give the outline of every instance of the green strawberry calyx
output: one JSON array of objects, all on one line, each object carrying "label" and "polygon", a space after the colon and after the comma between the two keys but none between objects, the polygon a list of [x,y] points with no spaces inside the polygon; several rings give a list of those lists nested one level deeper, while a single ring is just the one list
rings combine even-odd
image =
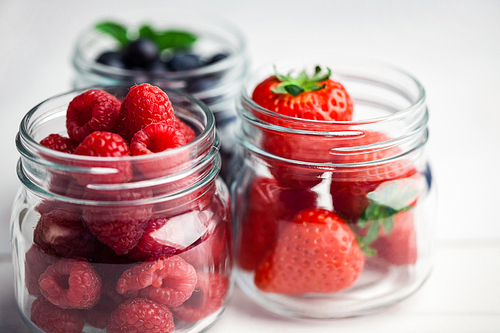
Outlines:
[{"label": "green strawberry calyx", "polygon": [[164,30],[157,30],[148,24],[143,24],[137,31],[130,29],[119,23],[110,21],[104,21],[95,25],[96,29],[114,38],[122,48],[127,46],[132,41],[138,38],[147,38],[154,42],[160,50],[173,49],[189,49],[196,41],[198,36],[186,31],[172,29]]},{"label": "green strawberry calyx", "polygon": [[[379,191],[374,191],[367,194],[370,203],[365,209],[358,220],[356,225],[361,229],[365,229],[366,233],[363,237],[357,236],[358,243],[365,254],[369,256],[376,255],[376,251],[369,245],[379,237],[381,229],[388,236],[393,229],[395,222],[395,215],[399,213],[410,209],[413,207],[415,199],[419,191],[409,184],[403,188],[400,187],[397,180],[393,180]],[[414,202],[408,205],[412,201]]]},{"label": "green strawberry calyx", "polygon": [[274,93],[277,94],[289,94],[295,97],[296,96],[304,92],[308,92],[317,91],[325,88],[326,84],[317,84],[328,79],[331,75],[331,70],[327,67],[327,73],[321,74],[322,70],[320,66],[315,66],[315,73],[311,77],[305,72],[307,71],[302,71],[298,76],[294,78],[291,76],[291,72],[287,75],[278,74],[275,67],[275,76],[281,83],[271,91]]}]

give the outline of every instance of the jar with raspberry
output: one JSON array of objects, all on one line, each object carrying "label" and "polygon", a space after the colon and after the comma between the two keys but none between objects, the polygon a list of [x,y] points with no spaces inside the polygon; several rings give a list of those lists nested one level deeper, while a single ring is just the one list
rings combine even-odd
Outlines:
[{"label": "jar with raspberry", "polygon": [[16,142],[20,155],[17,172],[22,184],[12,209],[11,234],[17,304],[24,320],[33,332],[143,332],[146,328],[160,332],[199,332],[213,324],[223,311],[232,289],[231,220],[227,187],[218,177],[220,169],[219,143],[213,115],[203,103],[185,94],[147,84],[131,86],[114,86],[77,90],[48,99],[29,111],[22,121]]},{"label": "jar with raspberry", "polygon": [[205,103],[215,115],[218,134],[221,138],[221,151],[222,160],[221,175],[225,178],[231,165],[235,144],[233,129],[237,117],[234,105],[239,94],[248,68],[248,58],[244,36],[237,27],[223,19],[192,11],[186,12],[169,8],[154,10],[149,9],[130,12],[118,12],[105,21],[94,23],[78,37],[74,50],[73,65],[76,73],[74,83],[76,89],[96,85],[136,84],[146,82],[184,91]]},{"label": "jar with raspberry", "polygon": [[294,317],[335,318],[361,315],[377,311],[402,300],[417,291],[431,272],[433,250],[432,245],[436,196],[425,148],[428,138],[428,115],[424,88],[414,77],[396,68],[375,62],[314,57],[313,59],[304,57],[279,61],[254,72],[246,82],[237,107],[241,122],[236,134],[240,147],[231,189],[235,235],[235,263],[236,281],[243,291],[258,304],[274,312]]}]

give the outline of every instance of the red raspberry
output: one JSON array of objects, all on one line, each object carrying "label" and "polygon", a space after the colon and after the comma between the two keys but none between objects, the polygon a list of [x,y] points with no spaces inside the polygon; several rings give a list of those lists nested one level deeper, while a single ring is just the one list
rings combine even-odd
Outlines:
[{"label": "red raspberry", "polygon": [[144,190],[130,190],[126,192],[94,192],[88,191],[84,196],[84,200],[98,201],[108,203],[105,205],[90,205],[83,208],[83,218],[91,232],[96,236],[98,240],[111,248],[119,255],[127,254],[130,250],[136,246],[143,234],[145,228],[152,212],[152,205],[141,205],[137,204],[125,205],[124,202],[129,201],[135,201],[147,199],[152,197],[152,192]]},{"label": "red raspberry", "polygon": [[45,253],[59,257],[72,258],[82,257],[89,258],[93,253],[95,248],[96,242],[95,238],[85,225],[80,214],[76,214],[63,210],[56,209],[44,214],[42,214],[34,231],[34,242],[38,248],[42,249]]},{"label": "red raspberry", "polygon": [[120,108],[121,104],[117,98],[102,90],[94,89],[85,92],[75,97],[70,103],[67,110],[66,121],[66,126],[69,137],[81,143],[89,134],[95,131],[109,131],[115,124],[120,112]]},{"label": "red raspberry", "polygon": [[145,260],[149,258],[156,258],[165,255],[171,255],[175,254],[183,243],[184,237],[182,226],[177,223],[168,223],[169,219],[162,217],[154,218],[149,221],[142,237],[136,247],[129,253],[129,257],[135,258],[137,260]]},{"label": "red raspberry", "polygon": [[130,333],[149,332],[168,333],[174,331],[175,327],[172,314],[167,306],[155,302],[147,299],[136,298],[128,300],[120,305],[111,315],[107,329],[107,333]]},{"label": "red raspberry", "polygon": [[45,272],[40,276],[39,281],[40,289],[45,298],[58,307],[66,309],[87,309],[93,307],[99,300],[101,293],[101,279],[89,263],[72,259],[62,259],[47,268]]},{"label": "red raspberry", "polygon": [[[147,155],[161,152],[186,145],[186,140],[182,132],[175,127],[175,125],[171,125],[164,123],[155,123],[146,126],[145,128],[135,133],[131,141],[130,148],[132,156]],[[141,172],[145,176],[151,179],[156,178],[170,174],[175,173],[179,166],[186,162],[188,155],[184,152],[180,152],[176,154],[157,155],[154,159],[138,161],[134,164]]]},{"label": "red raspberry", "polygon": [[119,134],[129,143],[135,133],[151,123],[167,123],[173,119],[174,113],[171,103],[168,97],[160,88],[159,88],[146,83],[133,86],[129,91],[122,104],[119,119],[113,131]]},{"label": "red raspberry", "polygon": [[67,153],[72,154],[78,145],[79,142],[75,140],[64,137],[58,134],[51,134],[40,141],[41,145],[54,150]]},{"label": "red raspberry", "polygon": [[195,268],[178,256],[172,256],[150,262],[145,262],[130,269],[124,272],[118,281],[117,286],[117,291],[122,294],[130,298],[140,297],[149,299],[168,306],[177,306],[181,304],[190,297],[196,285],[197,277]]},{"label": "red raspberry", "polygon": [[84,326],[84,321],[83,319],[77,310],[70,310],[62,309],[42,298],[38,298],[33,303],[31,307],[31,314],[30,319],[41,331],[48,333],[81,333]]},{"label": "red raspberry", "polygon": [[103,295],[99,301],[95,306],[90,309],[86,310],[81,310],[81,314],[83,317],[86,323],[96,328],[105,329],[109,320],[110,316],[113,311],[117,309],[119,303],[117,303],[111,298]]},{"label": "red raspberry", "polygon": [[37,297],[42,295],[39,285],[38,281],[40,276],[51,264],[55,263],[56,259],[44,253],[34,246],[33,246],[26,252],[25,259],[25,283],[29,294]]},{"label": "red raspberry", "polygon": [[211,274],[206,273],[204,274],[199,274],[195,290],[190,298],[181,305],[176,307],[171,308],[171,310],[177,318],[189,322],[195,322],[206,317],[221,308],[228,294],[229,288],[230,286],[228,278],[222,276],[217,273]]},{"label": "red raspberry", "polygon": [[196,135],[193,129],[185,123],[182,120],[175,116],[175,125],[181,132],[184,136],[186,140],[186,143],[188,143],[194,140],[196,136]]},{"label": "red raspberry", "polygon": [[[125,142],[119,135],[109,132],[104,132],[96,131],[87,136],[78,146],[75,150],[74,154],[95,157],[122,157],[130,155],[128,146]],[[132,170],[131,163],[125,160],[115,161],[96,161],[81,161],[75,162],[75,166],[85,168],[96,167],[105,168],[115,172],[100,175],[92,174],[74,174],[75,178],[83,185],[95,183],[100,184],[111,184],[128,182],[132,177]]]}]

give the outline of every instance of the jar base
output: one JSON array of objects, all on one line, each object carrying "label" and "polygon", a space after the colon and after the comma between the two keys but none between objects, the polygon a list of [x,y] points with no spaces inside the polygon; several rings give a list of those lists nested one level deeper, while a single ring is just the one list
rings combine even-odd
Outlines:
[{"label": "jar base", "polygon": [[288,317],[311,319],[332,319],[353,317],[367,315],[379,312],[404,300],[417,291],[425,282],[429,275],[422,279],[416,271],[417,267],[405,266],[401,267],[384,265],[378,261],[368,263],[359,279],[348,289],[340,292],[329,294],[284,295],[260,291],[254,284],[254,274],[240,269],[236,269],[236,283],[251,300],[263,308],[274,313]]}]

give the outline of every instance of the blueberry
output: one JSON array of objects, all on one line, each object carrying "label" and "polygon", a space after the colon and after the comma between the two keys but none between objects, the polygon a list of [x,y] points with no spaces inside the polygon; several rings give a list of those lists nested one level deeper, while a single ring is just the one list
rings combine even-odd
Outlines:
[{"label": "blueberry", "polygon": [[156,61],[159,57],[159,52],[157,47],[155,43],[150,40],[146,39],[137,39],[129,44],[123,51],[123,58],[126,64],[129,68],[138,67],[142,68],[146,68]]},{"label": "blueberry", "polygon": [[228,57],[228,54],[222,53],[217,53],[209,60],[207,64],[212,64],[220,61]]},{"label": "blueberry", "polygon": [[172,71],[182,71],[194,69],[201,67],[203,65],[200,57],[197,54],[180,52],[174,54],[172,58],[167,62],[167,68]]},{"label": "blueberry", "polygon": [[161,72],[165,72],[167,70],[166,67],[165,63],[159,59],[158,59],[152,63],[145,68],[147,71],[159,73]]},{"label": "blueberry", "polygon": [[187,85],[186,90],[191,93],[196,92],[205,91],[211,88],[215,85],[217,84],[218,79],[213,77],[205,76],[207,77],[200,77],[192,79],[187,82]]},{"label": "blueberry", "polygon": [[121,52],[113,51],[108,51],[101,54],[100,54],[96,61],[96,62],[110,66],[118,68],[124,68],[126,67],[123,60]]}]

